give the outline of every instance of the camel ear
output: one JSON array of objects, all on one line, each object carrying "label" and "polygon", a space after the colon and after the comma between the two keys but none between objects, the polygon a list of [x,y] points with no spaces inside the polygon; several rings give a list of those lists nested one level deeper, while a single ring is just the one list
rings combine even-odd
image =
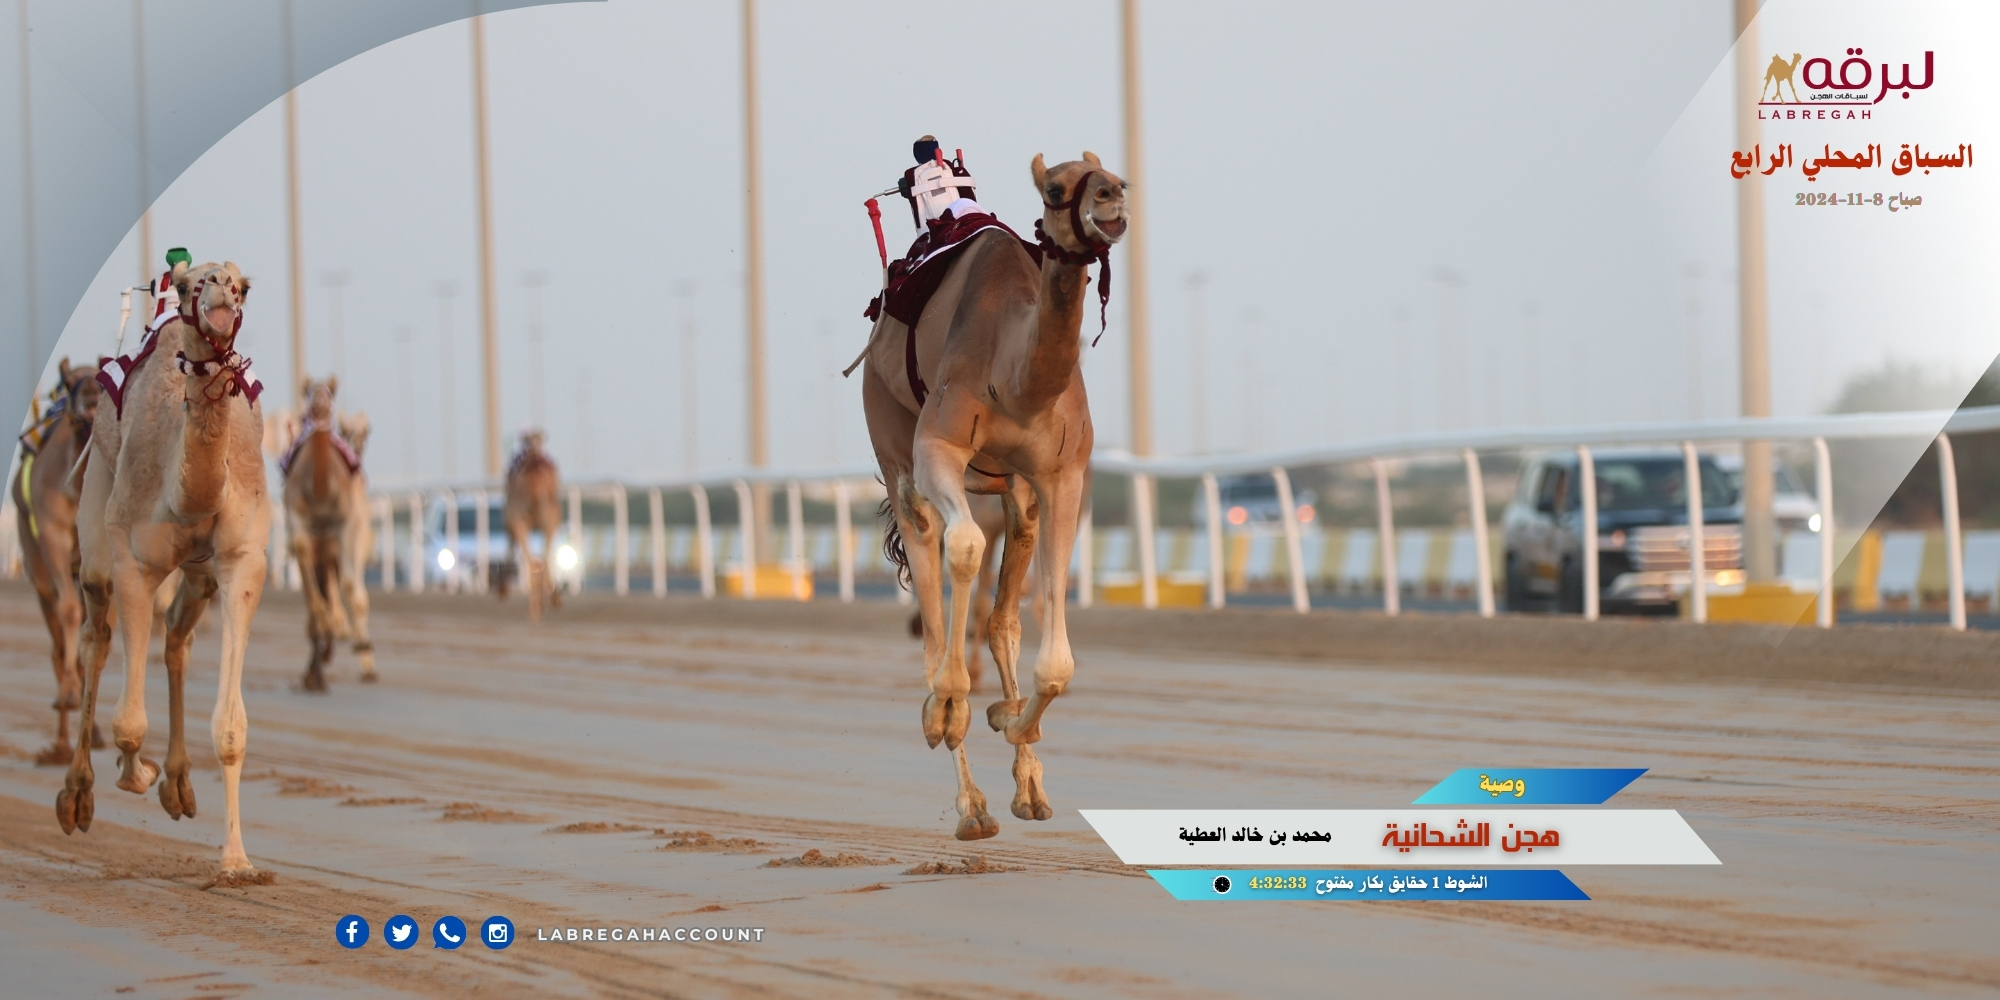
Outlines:
[{"label": "camel ear", "polygon": [[64,357],[59,360],[59,378],[66,386],[71,380],[71,366],[68,358]]},{"label": "camel ear", "polygon": [[335,375],[330,375],[325,382],[328,392],[330,398],[337,394],[338,382],[338,377]]},{"label": "camel ear", "polygon": [[[1049,188],[1048,174],[1043,155],[1038,152],[1031,163],[1031,173],[1038,192],[1047,192]],[[1061,200],[1058,194],[1057,200]]]},{"label": "camel ear", "polygon": [[1102,169],[1102,164],[1098,156],[1092,152],[1087,150],[1082,153],[1082,159],[1093,167]]},{"label": "camel ear", "polygon": [[309,399],[314,381],[309,377],[305,377],[300,381],[299,398],[302,401]]}]

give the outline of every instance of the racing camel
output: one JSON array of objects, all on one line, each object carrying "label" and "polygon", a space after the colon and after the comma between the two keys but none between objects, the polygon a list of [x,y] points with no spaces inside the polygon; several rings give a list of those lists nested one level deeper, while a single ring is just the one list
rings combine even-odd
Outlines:
[{"label": "racing camel", "polygon": [[[60,382],[53,405],[42,421],[21,436],[22,460],[11,487],[18,511],[17,526],[25,570],[35,589],[52,641],[52,662],[58,692],[53,707],[59,717],[55,742],[37,754],[37,765],[68,765],[74,756],[69,740],[68,713],[80,706],[83,686],[78,668],[78,632],[84,615],[76,584],[78,494],[69,474],[88,444],[100,392],[96,366],[72,366],[66,357],[57,364]],[[102,733],[93,727],[89,732],[93,747],[103,747]]]},{"label": "racing camel", "polygon": [[[544,436],[538,429],[522,433],[519,450],[506,473],[504,518],[509,539],[511,561],[519,568],[528,598],[530,621],[540,621],[544,597],[559,611],[562,599],[548,572],[548,560],[553,551],[561,518],[560,483],[556,464],[543,448]],[[530,535],[538,530],[543,535],[543,550],[538,557],[530,547]],[[503,600],[507,595],[505,574],[495,592]]]},{"label": "racing camel", "polygon": [[[269,513],[262,448],[261,385],[234,347],[250,283],[233,263],[175,266],[176,311],[144,343],[136,357],[114,360],[98,378],[114,405],[98,407],[79,505],[80,581],[85,610],[80,656],[84,672],[83,731],[94,722],[99,681],[109,652],[113,620],[120,631],[126,669],[124,690],[111,730],[122,768],[117,787],[141,795],[162,774],[159,765],[140,756],[148,725],[143,692],[154,589],[178,567],[183,581],[166,617],[165,662],[169,688],[170,735],[159,799],[175,820],[196,813],[183,732],[183,683],[195,625],[212,597],[218,595],[222,618],[219,683],[210,731],[223,776],[226,817],[220,884],[268,882],[244,852],[238,805],[247,734],[241,679],[249,628],[265,582]],[[64,833],[91,827],[95,775],[87,749],[76,754],[55,805]]]},{"label": "racing camel", "polygon": [[[942,742],[954,753],[958,780],[956,836],[963,841],[992,837],[999,828],[972,778],[963,744],[969,721],[970,680],[963,654],[971,595],[986,543],[968,505],[967,493],[1001,495],[1008,520],[996,598],[987,631],[1004,696],[987,709],[987,723],[1015,746],[1013,815],[1038,821],[1053,815],[1043,788],[1042,766],[1031,748],[1048,705],[1065,691],[1075,669],[1063,612],[1067,577],[1094,436],[1080,363],[1088,264],[1103,261],[1127,227],[1124,183],[1087,151],[1082,159],[1047,168],[1038,154],[1030,169],[1044,208],[1036,246],[1030,246],[986,215],[956,220],[984,227],[963,241],[913,324],[895,317],[895,285],[887,291],[864,358],[863,398],[871,438],[891,501],[892,553],[908,539],[902,554],[924,623],[925,678],[930,691],[921,713],[922,734],[932,748]],[[1030,690],[1024,700],[1015,675],[1020,643],[1019,597],[1031,555],[1039,576],[1043,632]]]},{"label": "racing camel", "polygon": [[324,381],[305,379],[299,397],[306,400],[306,415],[297,437],[280,464],[288,535],[300,572],[307,603],[307,633],[312,649],[300,689],[320,694],[328,690],[323,668],[331,661],[336,641],[349,638],[360,663],[360,680],[368,684],[378,680],[368,628],[369,603],[362,574],[373,535],[367,510],[367,484],[360,460],[369,428],[364,414],[337,417],[332,407],[339,380],[331,377]]}]

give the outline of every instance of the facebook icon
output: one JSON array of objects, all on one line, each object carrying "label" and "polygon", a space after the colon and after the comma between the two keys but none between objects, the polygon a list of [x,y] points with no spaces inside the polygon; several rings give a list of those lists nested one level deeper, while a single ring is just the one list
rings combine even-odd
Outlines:
[{"label": "facebook icon", "polygon": [[350,914],[339,919],[336,925],[336,941],[343,947],[351,950],[361,948],[369,940],[370,928],[368,922],[357,915]]}]

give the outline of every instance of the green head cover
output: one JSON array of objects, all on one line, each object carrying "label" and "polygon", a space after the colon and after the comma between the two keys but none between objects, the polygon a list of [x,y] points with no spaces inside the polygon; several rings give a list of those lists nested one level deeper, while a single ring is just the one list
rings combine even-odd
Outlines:
[{"label": "green head cover", "polygon": [[166,252],[165,260],[171,270],[175,265],[186,264],[191,265],[191,255],[184,247],[173,247]]}]

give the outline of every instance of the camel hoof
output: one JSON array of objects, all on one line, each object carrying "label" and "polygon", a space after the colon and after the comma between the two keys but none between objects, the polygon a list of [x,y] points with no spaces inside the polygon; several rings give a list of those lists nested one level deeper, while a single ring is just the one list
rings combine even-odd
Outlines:
[{"label": "camel hoof", "polygon": [[79,782],[73,773],[66,781],[64,790],[59,793],[56,805],[57,820],[66,835],[80,830],[88,833],[94,814],[94,797],[87,780]]},{"label": "camel hoof", "polygon": [[116,783],[117,787],[132,793],[143,795],[160,776],[160,769],[155,761],[135,755],[125,757],[123,772]]},{"label": "camel hoof", "polygon": [[328,693],[329,687],[322,672],[315,669],[309,669],[302,678],[300,684],[300,690],[305,693],[322,694]]},{"label": "camel hoof", "polygon": [[91,734],[91,745],[92,749],[104,749],[107,745],[101,729],[93,723]]},{"label": "camel hoof", "polygon": [[935,748],[944,738],[946,727],[946,708],[940,704],[936,695],[932,694],[927,696],[921,711],[921,725],[928,748]]},{"label": "camel hoof", "polygon": [[35,760],[36,766],[66,766],[74,760],[74,749],[65,741],[56,741],[37,753]]},{"label": "camel hoof", "polygon": [[159,796],[164,809],[171,818],[177,821],[183,818],[193,818],[196,813],[196,803],[188,772],[184,770],[177,775],[171,775],[161,783]]},{"label": "camel hoof", "polygon": [[1003,733],[1009,721],[1020,714],[1025,703],[1024,699],[1013,699],[993,702],[987,710],[987,717],[990,729]]},{"label": "camel hoof", "polygon": [[379,675],[375,671],[370,671],[362,674],[359,679],[361,683],[368,684],[378,683],[379,679]]},{"label": "camel hoof", "polygon": [[947,749],[955,751],[962,745],[969,726],[969,702],[963,695],[946,700],[944,739]]},{"label": "camel hoof", "polygon": [[999,824],[988,813],[980,812],[960,818],[954,837],[961,841],[973,841],[995,837],[999,831]]}]

